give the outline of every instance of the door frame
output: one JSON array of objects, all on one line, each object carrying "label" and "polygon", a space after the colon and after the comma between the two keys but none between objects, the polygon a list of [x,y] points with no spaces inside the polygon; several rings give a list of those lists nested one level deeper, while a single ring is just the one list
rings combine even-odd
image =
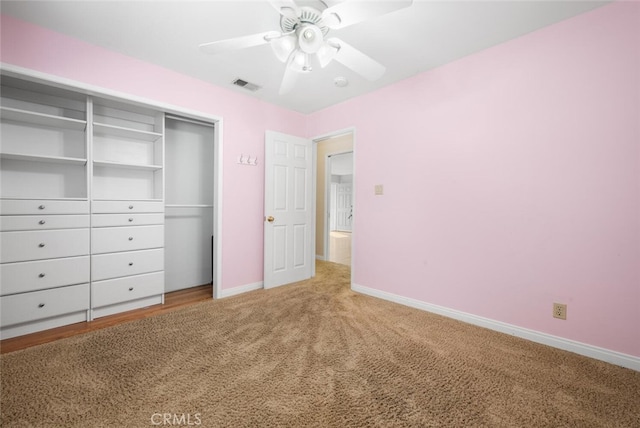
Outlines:
[{"label": "door frame", "polygon": [[[351,246],[351,284],[353,284],[353,277],[355,258],[355,237],[357,232],[356,197],[357,199],[356,184],[356,167],[355,162],[357,150],[357,134],[355,126],[351,126],[322,134],[312,138],[313,156],[313,217],[312,219],[314,231],[316,230],[316,222],[320,219],[316,219],[317,178],[318,179],[317,165],[318,149],[318,143],[333,138],[348,134],[352,134],[352,150],[343,153],[353,152],[353,192],[352,197],[353,209],[352,232],[351,237],[352,241]],[[327,200],[330,196],[330,189],[327,190],[327,186],[325,181],[325,208],[322,219],[324,226],[324,238],[325,260],[329,255],[328,241],[329,233],[328,229],[327,206]],[[315,255],[316,245],[316,233],[312,234],[310,251]],[[325,161],[325,179],[330,181],[330,174],[327,173],[328,163]],[[316,275],[315,263],[312,263],[312,277]],[[339,151],[334,154],[339,154]]]}]

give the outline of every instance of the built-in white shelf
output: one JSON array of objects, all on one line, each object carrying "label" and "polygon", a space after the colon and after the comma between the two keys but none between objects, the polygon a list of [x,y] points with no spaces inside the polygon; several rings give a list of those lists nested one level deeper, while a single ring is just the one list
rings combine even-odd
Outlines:
[{"label": "built-in white shelf", "polygon": [[66,157],[50,156],[46,156],[25,154],[13,153],[0,153],[0,159],[7,159],[24,161],[52,163],[83,166],[87,164],[87,159]]},{"label": "built-in white shelf", "polygon": [[160,165],[148,165],[125,163],[120,162],[102,161],[93,161],[93,166],[104,167],[139,170],[156,171],[164,168]]},{"label": "built-in white shelf", "polygon": [[[163,202],[163,200],[162,199],[154,198],[144,199],[146,198],[120,198],[116,199],[110,198],[92,198],[93,201],[127,201],[127,202],[131,201],[146,202]],[[10,199],[14,199],[16,198],[12,198]]]},{"label": "built-in white shelf", "polygon": [[40,200],[63,201],[88,201],[88,198],[84,197],[85,198],[79,197],[70,197],[66,198],[62,197],[49,197],[47,196],[35,198],[31,197],[15,196],[6,196],[0,197],[1,200],[32,200],[36,199]]},{"label": "built-in white shelf", "polygon": [[200,204],[167,204],[166,203],[165,208],[212,208],[213,206],[214,205]]},{"label": "built-in white shelf", "polygon": [[103,123],[93,122],[94,133],[98,135],[106,135],[132,139],[138,139],[152,142],[161,138],[164,134],[155,132],[141,130],[106,124]]},{"label": "built-in white shelf", "polygon": [[25,123],[35,125],[39,125],[55,127],[78,130],[85,130],[87,121],[83,120],[52,115],[25,110],[7,107],[0,107],[0,115],[3,120],[7,120]]}]

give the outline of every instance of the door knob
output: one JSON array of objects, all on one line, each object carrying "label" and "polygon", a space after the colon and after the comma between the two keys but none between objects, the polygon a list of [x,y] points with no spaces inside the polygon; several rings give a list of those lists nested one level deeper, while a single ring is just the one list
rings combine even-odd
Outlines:
[{"label": "door knob", "polygon": [[268,216],[267,219],[267,221],[271,223],[275,221],[275,218],[272,216]]}]

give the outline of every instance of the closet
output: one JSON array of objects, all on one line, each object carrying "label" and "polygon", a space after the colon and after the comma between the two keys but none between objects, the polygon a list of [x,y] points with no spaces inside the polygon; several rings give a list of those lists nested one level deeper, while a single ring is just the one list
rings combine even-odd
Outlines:
[{"label": "closet", "polygon": [[0,103],[0,338],[4,339],[67,324],[85,321],[129,310],[164,303],[164,292],[211,283],[213,278],[212,243],[214,216],[214,124],[172,116],[157,108],[112,97],[105,97],[3,75]]},{"label": "closet", "polygon": [[165,122],[166,141],[165,145],[166,159],[165,177],[166,183],[165,227],[166,239],[165,290],[170,291],[212,283],[213,277],[213,212],[214,184],[213,164],[214,130],[213,125],[168,115]]}]

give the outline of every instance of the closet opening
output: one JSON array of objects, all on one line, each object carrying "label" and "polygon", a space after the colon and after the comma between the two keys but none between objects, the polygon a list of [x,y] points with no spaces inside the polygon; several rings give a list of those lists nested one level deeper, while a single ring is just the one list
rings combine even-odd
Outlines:
[{"label": "closet opening", "polygon": [[213,286],[215,277],[214,264],[215,247],[214,236],[215,149],[215,124],[173,115],[165,115],[165,293],[209,284]]}]

